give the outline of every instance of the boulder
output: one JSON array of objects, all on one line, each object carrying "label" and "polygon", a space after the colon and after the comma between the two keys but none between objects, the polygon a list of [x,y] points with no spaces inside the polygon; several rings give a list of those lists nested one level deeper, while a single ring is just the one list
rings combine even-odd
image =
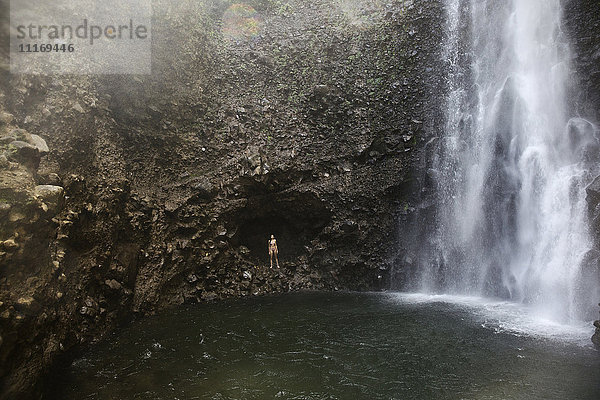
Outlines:
[{"label": "boulder", "polygon": [[14,116],[7,112],[3,111],[1,112],[0,113],[0,124],[3,125],[7,125],[12,123],[14,119]]},{"label": "boulder", "polygon": [[26,161],[39,159],[39,152],[37,148],[33,145],[29,143],[20,140],[10,142],[10,146],[15,149],[18,156],[18,161]]},{"label": "boulder", "polygon": [[34,190],[34,195],[40,200],[47,205],[49,210],[55,212],[59,210],[62,206],[64,201],[64,190],[61,186],[47,185],[37,185]]},{"label": "boulder", "polygon": [[39,153],[43,155],[48,153],[49,149],[47,145],[45,140],[39,136],[34,134],[32,134],[30,139],[29,142],[31,144],[38,149]]}]

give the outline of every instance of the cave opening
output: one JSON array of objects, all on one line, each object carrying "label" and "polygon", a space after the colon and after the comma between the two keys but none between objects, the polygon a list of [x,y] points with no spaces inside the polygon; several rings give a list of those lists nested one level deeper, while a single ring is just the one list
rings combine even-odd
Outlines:
[{"label": "cave opening", "polygon": [[238,244],[247,247],[250,251],[250,257],[257,262],[268,262],[269,258],[268,249],[268,242],[270,235],[274,235],[277,240],[280,262],[293,262],[307,252],[307,248],[313,240],[320,234],[322,230],[331,221],[331,213],[319,199],[312,194],[296,194],[284,198],[271,199],[267,196],[249,202],[247,206],[242,210],[237,238]]}]

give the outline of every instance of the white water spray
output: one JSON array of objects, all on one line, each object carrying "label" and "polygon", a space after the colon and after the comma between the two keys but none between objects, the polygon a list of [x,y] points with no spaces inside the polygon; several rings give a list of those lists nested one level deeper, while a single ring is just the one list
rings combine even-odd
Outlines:
[{"label": "white water spray", "polygon": [[560,0],[447,0],[448,33],[444,53],[448,71],[448,94],[446,100],[446,123],[433,164],[437,204],[436,227],[430,237],[434,251],[422,260],[416,286],[425,291],[502,297],[530,304],[546,317],[566,322],[581,319],[598,301],[598,284],[582,277],[583,259],[592,246],[587,227],[585,188],[592,179],[600,147],[595,126],[583,119],[567,116],[566,94],[569,78],[569,48],[560,27],[561,17]]}]

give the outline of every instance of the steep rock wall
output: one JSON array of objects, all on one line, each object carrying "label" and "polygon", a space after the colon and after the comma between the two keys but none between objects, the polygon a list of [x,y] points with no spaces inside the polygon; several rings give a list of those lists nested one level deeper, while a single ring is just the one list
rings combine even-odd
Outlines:
[{"label": "steep rock wall", "polygon": [[[58,360],[69,358],[73,351],[93,342],[136,314],[149,314],[171,306],[221,298],[308,289],[375,289],[387,286],[389,268],[402,253],[403,221],[410,212],[415,184],[413,165],[419,165],[423,140],[439,122],[437,102],[442,89],[439,47],[443,14],[441,2],[317,0],[308,4],[300,0],[248,1],[257,13],[257,31],[231,30],[222,18],[233,2],[217,0],[201,2],[155,1],[153,27],[153,73],[149,76],[73,76],[33,77],[7,74],[7,47],[2,48],[1,110],[13,116],[10,124],[46,139],[50,151],[31,175],[31,185],[49,182],[64,188],[65,202],[38,232],[37,257],[0,264],[0,348],[2,393],[5,398],[28,398],[41,389],[39,377],[48,373]],[[269,270],[266,242],[271,233],[278,238],[282,269]],[[19,226],[2,229],[2,241],[11,239]],[[6,28],[8,13],[2,13],[2,24]],[[8,208],[19,202],[9,200]]]}]

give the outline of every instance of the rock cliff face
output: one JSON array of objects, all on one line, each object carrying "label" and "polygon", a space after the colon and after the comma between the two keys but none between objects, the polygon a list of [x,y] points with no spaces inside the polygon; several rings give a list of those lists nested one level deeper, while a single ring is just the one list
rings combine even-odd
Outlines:
[{"label": "rock cliff face", "polygon": [[[375,289],[387,286],[389,268],[403,252],[396,244],[403,235],[403,220],[412,208],[413,166],[419,164],[421,143],[439,121],[437,102],[442,89],[440,47],[443,12],[440,2],[393,1],[386,5],[366,0],[250,1],[253,12],[229,21],[231,1],[197,2],[155,1],[153,28],[153,74],[148,76],[20,76],[7,73],[8,49],[2,48],[0,191],[0,373],[2,398],[29,398],[41,388],[35,384],[59,360],[94,341],[136,314],[149,314],[173,305],[230,297],[309,289]],[[271,233],[278,238],[282,269],[268,268],[267,239]],[[2,24],[7,27],[8,12],[1,12]]]},{"label": "rock cliff face", "polygon": [[[597,128],[600,124],[600,59],[600,43],[598,39],[598,31],[600,27],[600,3],[592,0],[563,0],[565,30],[570,38],[573,55],[572,61],[575,72],[573,90],[571,98],[575,100],[572,104],[572,115],[579,115],[595,124]],[[588,273],[596,282],[600,281],[599,273],[600,269],[600,176],[587,189],[587,199],[591,226],[595,241],[594,249],[588,255]],[[595,321],[596,332],[592,340],[596,345],[600,347],[600,321]],[[598,129],[596,128],[596,139],[600,140]]]}]

